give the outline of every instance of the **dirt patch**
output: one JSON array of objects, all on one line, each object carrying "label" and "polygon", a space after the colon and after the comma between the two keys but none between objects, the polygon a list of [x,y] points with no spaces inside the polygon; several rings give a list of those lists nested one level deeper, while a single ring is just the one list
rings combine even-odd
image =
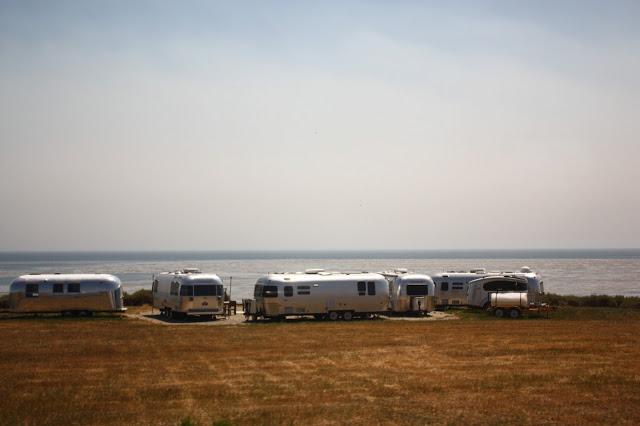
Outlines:
[{"label": "dirt patch", "polygon": [[138,319],[161,325],[177,325],[175,326],[185,325],[216,326],[248,324],[245,320],[245,316],[240,314],[232,315],[227,317],[219,316],[214,319],[204,317],[192,316],[184,318],[171,319],[161,315],[160,315],[157,310],[153,313],[150,311],[133,314],[127,314],[126,317],[132,319]]},{"label": "dirt patch", "polygon": [[397,321],[415,321],[419,322],[424,321],[453,320],[460,319],[455,315],[450,313],[439,311],[434,311],[425,316],[383,316],[384,320]]},{"label": "dirt patch", "polygon": [[[236,315],[232,315],[227,317],[220,316],[215,319],[203,318],[195,316],[179,319],[171,319],[161,315],[156,311],[147,310],[136,313],[129,313],[125,316],[132,319],[138,319],[161,325],[189,325],[212,326],[239,325],[249,325],[257,323],[262,323],[268,321],[258,321],[256,322],[246,321],[241,310]],[[449,313],[434,311],[425,316],[381,316],[376,320],[389,321],[407,321],[422,322],[427,321],[450,320],[459,319],[454,315]],[[290,317],[280,322],[291,324],[309,322],[318,322],[312,317]],[[355,322],[370,321],[354,319]]]}]

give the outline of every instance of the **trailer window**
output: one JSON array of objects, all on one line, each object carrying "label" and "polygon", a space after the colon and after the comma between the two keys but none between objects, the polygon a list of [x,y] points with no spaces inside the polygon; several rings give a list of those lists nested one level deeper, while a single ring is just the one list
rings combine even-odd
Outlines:
[{"label": "trailer window", "polygon": [[357,282],[357,286],[358,294],[361,296],[365,296],[366,294],[366,283],[364,282]]},{"label": "trailer window", "polygon": [[223,285],[217,285],[217,295],[220,296],[224,296],[224,289]]},{"label": "trailer window", "polygon": [[298,286],[297,289],[297,294],[300,295],[310,295],[310,286]]},{"label": "trailer window", "polygon": [[441,291],[448,291],[449,289],[449,283],[447,282],[442,282],[441,285]]},{"label": "trailer window", "polygon": [[194,295],[193,286],[191,285],[184,285],[180,286],[180,296],[188,296],[190,297]]},{"label": "trailer window", "polygon": [[258,284],[256,284],[254,290],[254,297],[262,297],[263,290],[263,286]]},{"label": "trailer window", "polygon": [[367,285],[368,295],[375,295],[376,293],[375,282],[367,282]]},{"label": "trailer window", "polygon": [[178,295],[179,287],[179,283],[177,282],[172,282],[170,286],[170,295]]},{"label": "trailer window", "polygon": [[527,284],[523,282],[519,282],[511,281],[503,280],[505,281],[492,281],[484,284],[483,289],[487,291],[527,291]]},{"label": "trailer window", "polygon": [[26,298],[27,297],[38,297],[39,293],[39,285],[37,284],[26,284],[25,291]]},{"label": "trailer window", "polygon": [[52,288],[53,293],[63,293],[64,289],[64,287],[62,283],[56,283],[54,284],[53,285],[53,290]]},{"label": "trailer window", "polygon": [[407,295],[410,296],[424,296],[428,295],[428,286],[426,285],[407,285]]},{"label": "trailer window", "polygon": [[452,289],[455,290],[462,290],[464,286],[464,284],[460,282],[456,282],[452,283]]},{"label": "trailer window", "polygon": [[264,286],[263,289],[263,297],[267,298],[270,297],[277,297],[278,295],[278,290],[277,286]]},{"label": "trailer window", "polygon": [[213,296],[217,295],[217,286],[215,285],[194,285],[193,290],[194,296]]},{"label": "trailer window", "polygon": [[80,283],[68,283],[67,286],[67,293],[80,293]]},{"label": "trailer window", "polygon": [[285,286],[284,289],[284,296],[287,297],[292,297],[293,295],[293,287],[291,286]]}]

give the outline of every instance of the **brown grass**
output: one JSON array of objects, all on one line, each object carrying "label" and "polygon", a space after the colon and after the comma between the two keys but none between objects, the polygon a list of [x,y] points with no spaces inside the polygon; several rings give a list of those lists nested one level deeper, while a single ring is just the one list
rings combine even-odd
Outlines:
[{"label": "brown grass", "polygon": [[631,424],[640,422],[640,320],[635,316],[625,321],[510,320],[421,322],[383,321],[342,323],[306,322],[215,327],[184,326],[159,326],[144,321],[125,319],[16,319],[0,321],[3,345],[0,349],[0,424],[176,424],[188,417],[198,424],[209,425],[224,419],[241,424],[407,424],[590,423]]}]

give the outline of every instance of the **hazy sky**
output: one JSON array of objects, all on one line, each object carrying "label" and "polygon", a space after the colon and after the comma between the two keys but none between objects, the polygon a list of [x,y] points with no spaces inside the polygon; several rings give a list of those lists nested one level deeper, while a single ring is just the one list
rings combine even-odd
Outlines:
[{"label": "hazy sky", "polygon": [[101,250],[250,249],[314,249],[640,247],[640,1],[437,2],[99,1],[0,1],[0,250],[95,249]]}]

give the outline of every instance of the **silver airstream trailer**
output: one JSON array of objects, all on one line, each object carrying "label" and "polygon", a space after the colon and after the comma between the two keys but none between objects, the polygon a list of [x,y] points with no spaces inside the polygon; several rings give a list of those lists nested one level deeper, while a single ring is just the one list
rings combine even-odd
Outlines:
[{"label": "silver airstream trailer", "polygon": [[152,285],[153,307],[159,309],[162,314],[169,317],[206,316],[213,317],[224,314],[224,290],[222,281],[216,274],[203,273],[195,267],[171,272],[164,272],[154,276]]},{"label": "silver airstream trailer", "polygon": [[522,277],[506,275],[497,275],[495,276],[489,276],[470,281],[468,285],[468,306],[486,309],[492,306],[492,296],[494,301],[502,299],[501,295],[505,294],[524,293],[524,300],[528,300],[527,296],[528,290],[528,283],[526,278]]},{"label": "silver airstream trailer", "polygon": [[488,275],[484,269],[476,269],[467,272],[461,271],[457,272],[453,271],[431,275],[435,286],[436,306],[443,308],[450,306],[458,306],[467,305],[467,296],[468,282]]},{"label": "silver airstream trailer", "polygon": [[263,318],[282,319],[288,316],[302,316],[311,315],[319,319],[336,320],[340,318],[347,321],[355,317],[365,317],[388,312],[389,288],[387,281],[382,275],[374,273],[351,273],[329,272],[316,269],[303,272],[270,274],[258,279],[254,289],[254,299],[243,299],[245,316],[252,319]]},{"label": "silver airstream trailer", "polygon": [[10,311],[18,313],[57,313],[90,314],[97,312],[124,312],[122,288],[120,280],[116,276],[105,274],[29,274],[20,276],[11,283],[9,297]]},{"label": "silver airstream trailer", "polygon": [[404,269],[398,269],[391,271],[386,271],[381,273],[389,281],[389,307],[391,312],[399,314],[423,314],[432,311],[435,306],[435,288],[434,283],[430,276],[422,274],[409,273]]},{"label": "silver airstream trailer", "polygon": [[496,271],[488,272],[484,269],[473,269],[469,271],[453,271],[435,274],[431,275],[435,285],[436,303],[437,307],[443,307],[459,305],[467,305],[479,307],[484,307],[486,300],[486,293],[479,292],[476,288],[482,288],[483,284],[478,284],[471,293],[470,289],[470,283],[480,279],[491,278],[510,280],[516,279],[525,280],[529,303],[536,304],[540,303],[540,297],[544,292],[543,282],[539,274],[536,273],[526,266],[515,272]]}]

